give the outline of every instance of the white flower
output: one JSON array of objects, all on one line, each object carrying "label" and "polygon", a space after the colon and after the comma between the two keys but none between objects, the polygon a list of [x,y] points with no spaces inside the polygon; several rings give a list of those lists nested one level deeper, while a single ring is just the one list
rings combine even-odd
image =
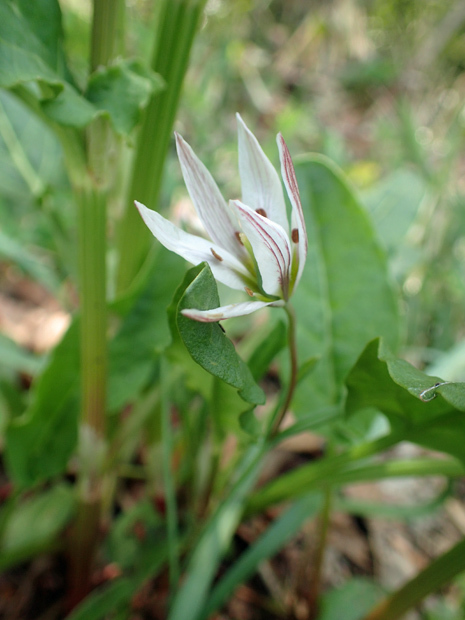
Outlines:
[{"label": "white flower", "polygon": [[307,235],[294,168],[288,149],[281,134],[277,136],[282,176],[292,208],[290,227],[280,178],[256,139],[238,114],[239,167],[242,189],[242,200],[231,200],[227,205],[210,173],[179,134],[175,134],[178,155],[185,183],[193,203],[210,239],[190,234],[182,230],[156,212],[139,203],[135,203],[144,221],[155,237],[167,248],[194,264],[207,261],[215,278],[231,288],[245,291],[253,300],[229,305],[210,310],[183,309],[183,314],[198,321],[211,322],[249,314],[267,305],[282,306],[287,302],[300,280],[307,254]]}]

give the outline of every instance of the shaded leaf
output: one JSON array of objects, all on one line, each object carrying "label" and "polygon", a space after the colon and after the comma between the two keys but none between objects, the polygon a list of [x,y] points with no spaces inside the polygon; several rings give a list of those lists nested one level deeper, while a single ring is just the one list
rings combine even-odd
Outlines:
[{"label": "shaded leaf", "polygon": [[79,402],[79,323],[75,318],[62,340],[52,352],[47,366],[33,387],[30,406],[23,415],[10,421],[6,434],[5,457],[7,469],[15,483],[21,487],[27,487],[64,471],[77,441],[77,423]]},{"label": "shaded leaf", "polygon": [[321,357],[312,374],[299,384],[292,407],[300,417],[326,406],[335,405],[340,401],[344,379],[367,342],[376,336],[384,335],[391,346],[396,346],[398,335],[398,315],[396,299],[387,277],[385,256],[379,247],[367,215],[361,207],[340,171],[327,159],[319,156],[306,156],[295,164],[309,239],[309,254],[302,279],[294,298],[298,322],[298,344],[299,358]]},{"label": "shaded leaf", "polygon": [[182,309],[194,308],[204,310],[218,307],[220,303],[216,283],[209,267],[205,262],[189,270],[182,284],[176,293],[172,306],[172,313],[181,338],[194,361],[211,374],[237,389],[241,397],[248,402],[254,404],[263,404],[265,400],[264,393],[255,382],[247,365],[237,354],[234,346],[217,323],[200,323],[185,317],[180,313]]},{"label": "shaded leaf", "polygon": [[348,391],[346,409],[349,415],[366,408],[374,408],[386,415],[393,427],[405,433],[405,438],[430,448],[446,452],[459,458],[464,459],[465,427],[463,423],[465,407],[465,384],[457,383],[441,386],[423,393],[443,381],[437,377],[431,377],[402,360],[398,360],[383,347],[378,340],[369,343],[347,378]]}]

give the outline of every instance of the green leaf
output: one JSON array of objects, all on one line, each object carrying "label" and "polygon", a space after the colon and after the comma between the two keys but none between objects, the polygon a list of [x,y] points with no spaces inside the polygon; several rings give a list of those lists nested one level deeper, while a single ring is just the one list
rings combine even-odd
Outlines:
[{"label": "green leaf", "polygon": [[195,548],[189,563],[186,576],[174,599],[168,620],[199,620],[207,597],[209,588],[221,559],[226,550],[241,519],[247,495],[255,483],[259,472],[264,452],[264,445],[262,441],[251,447],[241,462],[241,470],[236,472],[237,481],[229,491],[212,516],[207,522]]},{"label": "green leaf", "polygon": [[365,191],[362,195],[362,199],[371,216],[380,240],[389,254],[393,254],[399,247],[413,222],[426,195],[426,183],[420,175],[409,169],[400,169],[395,171],[374,186]]},{"label": "green leaf", "polygon": [[27,487],[64,471],[77,441],[77,422],[79,403],[79,321],[75,319],[62,340],[52,352],[48,365],[33,387],[30,406],[22,416],[11,420],[6,432],[5,459],[10,476],[19,487]]},{"label": "green leaf", "polygon": [[[107,116],[113,124],[116,131],[122,134],[128,134],[139,121],[141,109],[146,106],[152,93],[160,89],[162,82],[158,76],[140,62],[135,60],[120,60],[110,67],[97,71],[89,80],[87,98],[80,94],[73,84],[63,77],[63,56],[60,63],[58,51],[51,48],[51,33],[47,32],[43,22],[44,8],[36,9],[40,19],[27,19],[21,12],[19,6],[9,2],[0,3],[0,86],[10,89],[20,85],[36,83],[40,88],[31,90],[41,102],[43,110],[55,121],[63,125],[79,128],[83,128],[99,116]],[[56,6],[50,16],[56,30],[61,28],[61,24],[57,23]],[[29,3],[21,2],[26,10]],[[53,24],[49,24],[53,33]]]},{"label": "green leaf", "polygon": [[6,370],[11,370],[17,372],[26,372],[32,375],[37,374],[43,365],[43,358],[39,356],[35,355],[24,349],[4,334],[0,333],[0,375]]},{"label": "green leaf", "polygon": [[345,408],[349,414],[368,408],[374,408],[386,415],[393,427],[405,433],[405,438],[436,450],[443,451],[464,460],[465,428],[463,424],[463,413],[465,409],[465,383],[444,385],[423,393],[443,381],[436,377],[430,377],[406,362],[394,357],[376,340],[368,344],[347,379],[348,394]]},{"label": "green leaf", "polygon": [[264,393],[254,380],[251,371],[245,363],[237,354],[234,346],[217,323],[200,323],[183,316],[180,310],[194,308],[203,310],[218,307],[220,303],[216,283],[208,264],[203,263],[188,271],[184,281],[176,293],[172,308],[178,331],[181,338],[194,361],[211,374],[237,389],[242,399],[253,404],[263,404],[265,400]]},{"label": "green leaf", "polygon": [[321,504],[321,498],[319,494],[312,494],[302,498],[296,502],[268,528],[264,534],[238,558],[214,588],[199,619],[205,620],[224,603],[233,593],[236,587],[251,577],[256,571],[259,564],[277,553],[284,545],[300,528],[305,521],[313,517],[319,509]]},{"label": "green leaf", "polygon": [[62,46],[64,37],[63,32],[61,10],[58,0],[35,0],[33,3],[28,0],[14,0],[17,6],[33,31],[42,44],[42,54],[47,54],[42,57],[58,74],[64,75],[67,70],[65,64],[65,59]]},{"label": "green leaf", "polygon": [[[185,269],[184,262],[175,255],[161,247],[146,277],[145,282],[132,308],[123,321],[119,330],[110,344],[108,396],[108,407],[110,411],[117,411],[134,398],[146,383],[151,373],[156,355],[170,343],[167,309],[172,296],[172,282],[179,278]],[[165,277],[168,272],[170,277]]]},{"label": "green leaf", "polygon": [[384,593],[381,587],[367,579],[359,578],[353,578],[342,586],[323,594],[321,601],[320,613],[317,620],[340,620],[342,617],[345,620],[362,620],[373,605],[375,605],[382,597]]},{"label": "green leaf", "polygon": [[68,486],[61,484],[23,502],[19,502],[11,512],[5,526],[0,547],[0,569],[4,569],[10,566],[23,561],[45,550],[56,541],[58,535],[73,515],[75,504],[74,491]]},{"label": "green leaf", "polygon": [[296,172],[304,211],[309,242],[308,258],[301,282],[293,298],[298,320],[298,345],[299,357],[304,359],[317,356],[321,358],[312,374],[298,386],[292,409],[300,416],[307,415],[323,407],[335,405],[340,401],[345,377],[368,341],[380,335],[384,335],[391,346],[396,347],[398,336],[398,312],[396,299],[387,277],[386,259],[377,242],[366,213],[357,200],[340,171],[328,159],[317,156],[307,156],[296,162]]},{"label": "green leaf", "polygon": [[92,102],[96,109],[106,111],[109,115],[116,131],[121,134],[129,134],[139,122],[142,110],[147,104],[151,95],[162,89],[163,85],[162,79],[141,62],[137,60],[123,59],[109,67],[102,68],[90,77],[86,94],[87,99]]}]

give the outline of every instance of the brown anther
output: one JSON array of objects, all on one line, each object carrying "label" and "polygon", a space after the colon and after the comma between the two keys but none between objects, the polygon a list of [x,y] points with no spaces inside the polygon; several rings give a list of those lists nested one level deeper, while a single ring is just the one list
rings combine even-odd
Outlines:
[{"label": "brown anther", "polygon": [[264,217],[267,217],[266,212],[263,208],[258,208],[260,209],[256,209],[256,213]]},{"label": "brown anther", "polygon": [[241,237],[241,233],[237,231],[234,233],[237,240],[241,245],[244,245],[242,240]]},{"label": "brown anther", "polygon": [[298,229],[293,229],[291,233],[291,237],[293,242],[297,244],[299,241],[299,233]]},{"label": "brown anther", "polygon": [[245,290],[249,296],[253,297],[254,296],[254,292],[248,287],[245,287]]},{"label": "brown anther", "polygon": [[210,248],[210,250],[213,256],[219,261],[223,261],[223,258],[212,248]]}]

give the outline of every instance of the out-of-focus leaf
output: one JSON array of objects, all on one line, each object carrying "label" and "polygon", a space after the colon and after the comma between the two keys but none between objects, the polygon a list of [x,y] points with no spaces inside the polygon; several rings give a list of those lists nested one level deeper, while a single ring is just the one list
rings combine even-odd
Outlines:
[{"label": "out-of-focus leaf", "polygon": [[198,616],[198,620],[205,620],[225,602],[233,593],[236,587],[251,577],[257,569],[258,565],[278,552],[284,545],[297,531],[306,520],[312,518],[317,512],[321,504],[321,496],[316,493],[302,498],[296,502],[268,528],[266,532],[236,560],[232,566],[216,585],[211,594],[202,613]]},{"label": "out-of-focus leaf", "polygon": [[161,78],[138,60],[124,59],[109,67],[99,70],[90,77],[86,97],[97,109],[107,111],[113,123],[115,130],[122,134],[128,134],[137,124],[140,118],[141,111],[146,105],[151,95],[163,88],[163,82]]},{"label": "out-of-focus leaf", "polygon": [[373,187],[371,187],[362,194],[362,201],[366,206],[371,215],[376,230],[381,241],[390,255],[399,247],[413,222],[425,197],[426,191],[425,181],[420,175],[409,169],[398,169]]},{"label": "out-of-focus leaf", "polygon": [[[137,61],[122,60],[110,67],[94,74],[89,81],[88,98],[81,95],[73,85],[57,72],[57,60],[41,39],[42,27],[36,32],[35,21],[30,22],[21,12],[19,6],[7,1],[0,4],[0,87],[9,88],[36,82],[39,86],[40,94],[35,90],[45,112],[54,120],[64,125],[81,128],[87,125],[100,115],[109,117],[118,132],[124,134],[131,131],[139,119],[141,109],[148,103],[150,95],[161,87],[161,80],[154,73]],[[45,43],[51,43],[46,36]]]},{"label": "out-of-focus leaf", "polygon": [[258,381],[263,377],[269,368],[270,364],[275,357],[286,345],[286,335],[287,331],[285,325],[282,321],[278,321],[252,353],[248,361],[248,365],[255,380]]},{"label": "out-of-focus leaf", "polygon": [[5,335],[0,332],[0,375],[3,369],[11,370],[17,372],[25,372],[31,375],[36,375],[43,365],[43,358],[27,351]]},{"label": "out-of-focus leaf", "polygon": [[241,470],[236,472],[237,480],[215,512],[207,522],[194,550],[188,566],[186,576],[173,601],[168,620],[198,620],[205,604],[209,589],[222,556],[225,552],[240,521],[244,507],[246,498],[257,478],[264,451],[264,444],[262,442],[250,447],[241,464]]},{"label": "out-of-focus leaf", "polygon": [[294,302],[298,320],[297,337],[299,358],[304,359],[319,356],[320,359],[311,375],[299,384],[293,403],[293,410],[300,416],[311,416],[312,412],[325,407],[335,405],[340,401],[345,377],[368,341],[383,334],[394,348],[398,342],[398,318],[397,303],[387,277],[385,257],[377,242],[366,213],[361,207],[340,171],[327,159],[317,156],[307,156],[296,162],[296,172],[304,211],[309,242],[308,258],[301,282],[294,296]]},{"label": "out-of-focus leaf", "polygon": [[194,308],[203,310],[218,307],[220,303],[216,283],[209,267],[205,262],[189,270],[183,282],[176,293],[171,309],[181,338],[193,359],[203,368],[216,377],[237,389],[242,399],[253,404],[263,404],[265,397],[260,387],[256,384],[248,367],[245,363],[237,354],[234,346],[217,323],[202,323],[189,319],[181,314],[182,309]]},{"label": "out-of-focus leaf", "polygon": [[11,477],[19,487],[27,487],[64,471],[77,440],[77,422],[79,403],[79,322],[75,318],[62,340],[52,352],[47,366],[33,387],[30,406],[23,415],[10,421],[6,434],[5,455],[6,465]]},{"label": "out-of-focus leaf", "polygon": [[405,438],[433,449],[443,451],[464,460],[465,427],[462,422],[465,409],[465,383],[457,383],[435,387],[443,381],[437,377],[430,377],[406,362],[395,358],[376,339],[368,345],[347,378],[348,391],[346,409],[349,414],[368,408],[374,408],[386,415],[394,428],[405,431]]},{"label": "out-of-focus leaf", "polygon": [[336,588],[324,593],[321,599],[321,610],[317,620],[340,620],[342,617],[345,620],[362,620],[370,609],[383,597],[384,593],[383,589],[378,585],[366,579],[358,578],[353,578],[340,588]]},{"label": "out-of-focus leaf", "polygon": [[22,561],[48,548],[55,540],[72,516],[75,505],[75,498],[73,490],[69,487],[61,484],[23,502],[19,502],[11,512],[5,526],[0,547],[0,568],[3,570],[9,566]]},{"label": "out-of-focus leaf", "polygon": [[0,257],[12,262],[35,280],[45,285],[49,290],[54,291],[58,290],[59,286],[59,280],[56,275],[39,257],[35,256],[31,253],[18,242],[11,238],[5,235],[0,230]]},{"label": "out-of-focus leaf", "polygon": [[129,313],[125,318],[117,334],[110,344],[108,398],[109,411],[116,411],[135,397],[147,380],[153,367],[155,356],[169,344],[170,338],[167,314],[167,308],[172,297],[172,282],[180,279],[185,270],[184,262],[172,253],[160,247],[159,252],[147,277],[144,286]]},{"label": "out-of-focus leaf", "polygon": [[61,75],[65,75],[65,60],[62,46],[64,37],[63,32],[61,10],[58,0],[34,0],[34,3],[27,0],[15,0],[15,4],[20,8],[22,14],[27,21],[30,27],[42,44],[42,53],[48,52],[44,59],[55,71]]}]

